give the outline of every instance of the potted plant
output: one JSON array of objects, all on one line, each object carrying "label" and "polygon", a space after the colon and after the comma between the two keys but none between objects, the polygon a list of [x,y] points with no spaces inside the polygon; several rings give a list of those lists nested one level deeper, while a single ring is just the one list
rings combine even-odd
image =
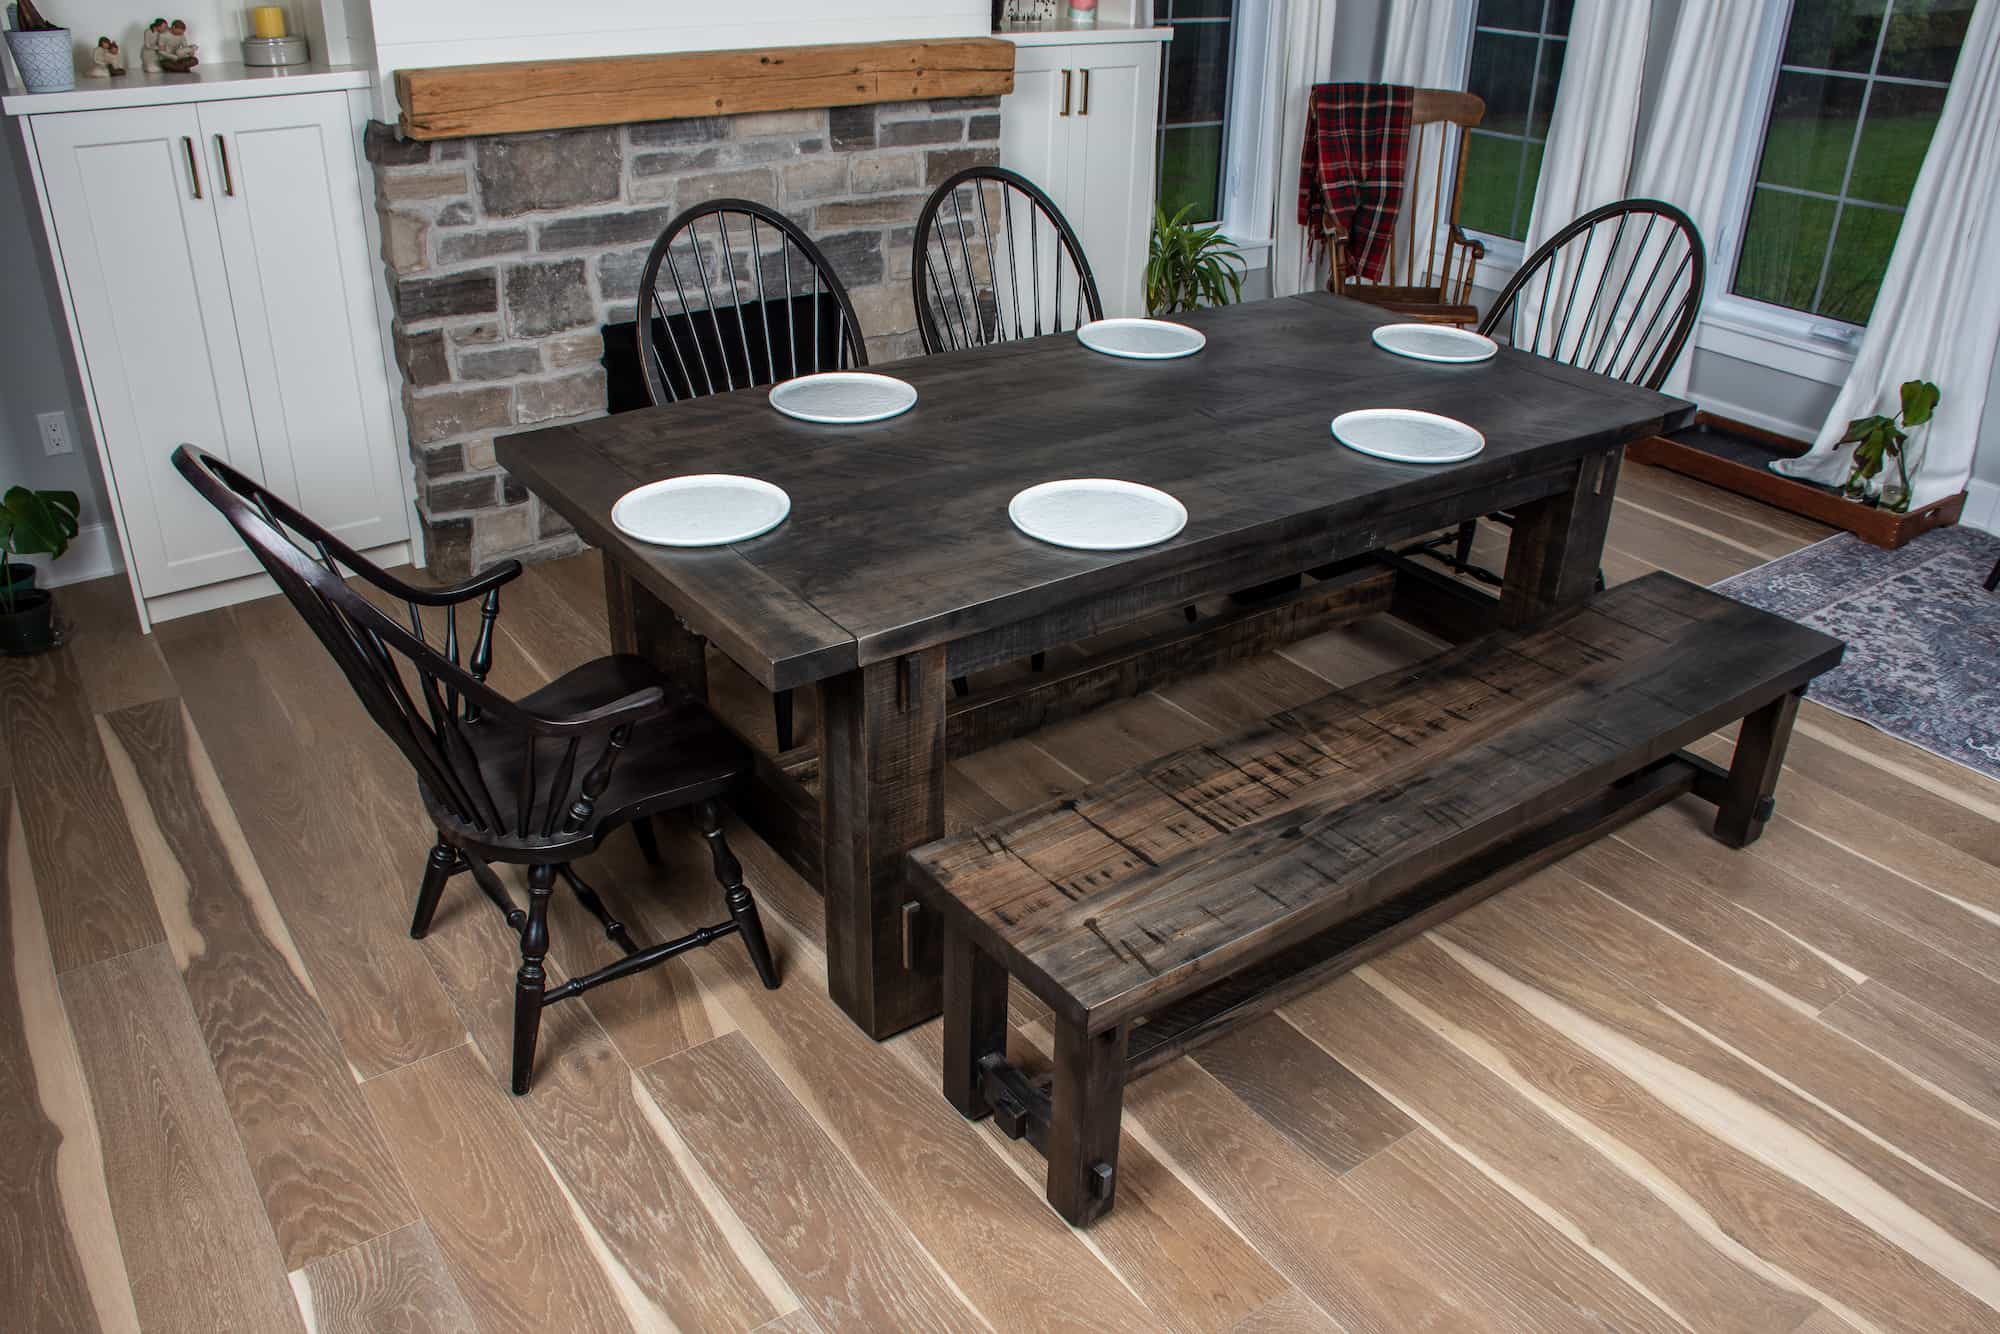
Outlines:
[{"label": "potted plant", "polygon": [[1194,224],[1187,220],[1194,206],[1185,205],[1171,218],[1157,208],[1146,270],[1146,294],[1149,313],[1158,317],[1202,306],[1232,303],[1239,300],[1247,266],[1240,253],[1222,236],[1219,225]]},{"label": "potted plant", "polygon": [[65,91],[74,87],[75,63],[70,31],[44,19],[31,0],[20,0],[12,6],[14,21],[6,36],[25,90],[34,93]]},{"label": "potted plant", "polygon": [[55,644],[52,594],[48,591],[33,587],[32,576],[24,583],[14,578],[16,555],[44,554],[59,559],[77,533],[80,508],[77,494],[67,491],[36,491],[17,485],[0,497],[0,551],[8,577],[0,587],[0,653],[15,655],[45,651]]},{"label": "potted plant", "polygon": [[[1844,488],[1846,496],[1860,501],[1873,497],[1878,506],[1900,514],[1908,511],[1911,501],[1910,436],[1913,431],[1931,421],[1941,396],[1938,386],[1925,380],[1912,380],[1901,385],[1899,412],[1893,416],[1875,415],[1852,419],[1839,443],[1854,445],[1852,467]],[[1895,460],[1896,477],[1878,481],[1889,459]]]}]

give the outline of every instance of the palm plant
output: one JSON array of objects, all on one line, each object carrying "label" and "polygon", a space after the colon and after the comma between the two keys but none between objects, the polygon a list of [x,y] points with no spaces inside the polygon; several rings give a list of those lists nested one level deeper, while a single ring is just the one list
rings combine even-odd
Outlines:
[{"label": "palm plant", "polygon": [[1229,304],[1240,300],[1246,264],[1240,253],[1222,236],[1220,225],[1191,223],[1187,220],[1195,205],[1188,204],[1169,219],[1163,208],[1156,209],[1146,272],[1146,294],[1149,313],[1158,317],[1207,305]]}]

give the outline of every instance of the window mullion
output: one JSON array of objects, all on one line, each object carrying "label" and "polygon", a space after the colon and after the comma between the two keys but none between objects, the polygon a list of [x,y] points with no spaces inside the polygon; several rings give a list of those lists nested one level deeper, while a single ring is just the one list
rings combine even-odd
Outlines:
[{"label": "window mullion", "polygon": [[1826,286],[1857,158],[1861,139],[1865,130],[1875,84],[1874,80],[1894,11],[1894,0],[1887,0],[1863,90],[1863,97],[1858,111],[1832,221],[1825,243],[1822,262],[1809,308],[1812,313],[1820,315]]}]

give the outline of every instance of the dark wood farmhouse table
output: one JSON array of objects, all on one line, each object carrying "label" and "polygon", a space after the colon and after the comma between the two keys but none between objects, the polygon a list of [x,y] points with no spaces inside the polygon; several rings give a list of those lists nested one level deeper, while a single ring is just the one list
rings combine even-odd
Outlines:
[{"label": "dark wood farmhouse table", "polygon": [[[509,472],[603,551],[613,647],[644,655],[699,694],[706,692],[705,640],[772,691],[810,686],[818,692],[818,740],[781,755],[762,754],[740,806],[747,821],[823,891],[830,994],[870,1034],[882,1038],[938,1013],[940,932],[924,920],[904,883],[904,853],[943,834],[947,758],[1197,667],[1266,648],[1362,613],[1391,611],[1451,640],[1531,619],[1592,592],[1623,446],[1688,420],[1691,405],[1506,348],[1486,363],[1446,366],[1396,357],[1373,346],[1371,329],[1394,318],[1376,308],[1321,293],[1189,314],[1209,344],[1191,359],[1151,363],[1107,358],[1062,335],[904,361],[885,368],[920,390],[916,408],[890,421],[851,427],[812,426],[777,414],[762,390],[731,393],[503,438],[497,452]],[[732,547],[686,551],[633,542],[610,525],[611,505],[630,488],[670,475],[731,472],[770,480],[791,494],[791,516],[770,534]],[[1144,550],[1092,554],[1042,544],[1010,526],[1008,499],[1034,482],[1095,475],[1145,483],[1179,497],[1191,517],[1176,539]],[[1265,606],[1241,606],[1107,666],[955,700],[951,679],[1168,610],[1308,572],[1326,576]],[[1412,467],[1359,455],[1332,440],[1330,419],[1360,407],[1417,407],[1459,417],[1485,434],[1485,451],[1458,465]],[[1408,563],[1371,561],[1383,548],[1498,510],[1516,519],[1499,600]]]}]

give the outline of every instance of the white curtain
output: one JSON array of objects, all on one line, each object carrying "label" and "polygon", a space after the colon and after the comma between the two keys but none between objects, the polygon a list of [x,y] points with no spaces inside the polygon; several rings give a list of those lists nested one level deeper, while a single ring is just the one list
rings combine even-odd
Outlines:
[{"label": "white curtain", "polygon": [[1382,82],[1419,87],[1462,89],[1465,83],[1468,43],[1473,21],[1475,0],[1396,0],[1391,5],[1385,37]]},{"label": "white curtain", "polygon": [[[1757,49],[1769,28],[1758,8],[1735,0],[1681,0],[1665,63],[1649,96],[1652,109],[1641,139],[1629,194],[1675,203],[1693,220],[1712,261],[1724,235],[1740,221],[1731,213],[1728,165],[1746,125],[1761,113],[1761,81],[1756,77],[1768,55]],[[1685,397],[1693,354],[1685,348],[1662,386],[1663,392]],[[1719,275],[1710,273],[1712,291]]]},{"label": "white curtain", "polygon": [[[1398,0],[1390,5],[1384,45],[1382,82],[1419,88],[1464,89],[1476,0]],[[1413,137],[1411,152],[1412,167],[1398,221],[1396,245],[1397,256],[1438,255],[1438,248],[1418,233],[1418,221],[1444,229],[1444,212],[1437,196],[1437,178],[1432,170],[1417,170],[1417,145]],[[1448,125],[1441,130],[1441,143],[1423,145],[1424,163],[1436,162],[1432,154],[1442,153],[1445,162],[1457,162],[1459,130]],[[1410,275],[1410,282],[1420,285],[1443,276],[1425,272]]]},{"label": "white curtain", "polygon": [[1312,86],[1331,80],[1336,0],[1276,0],[1274,19],[1266,123],[1280,127],[1269,158],[1269,169],[1275,173],[1273,212],[1273,245],[1270,273],[1274,298],[1318,289],[1323,283],[1323,258],[1315,259],[1304,228],[1298,224],[1298,184],[1307,110]]},{"label": "white curtain", "polygon": [[1565,225],[1588,210],[1625,197],[1632,171],[1652,5],[1630,0],[1576,0],[1540,171],[1525,247],[1529,254]]},{"label": "white curtain", "polygon": [[1937,383],[1943,394],[1933,422],[1913,441],[1921,452],[1912,487],[1912,508],[1955,495],[1969,481],[2000,330],[2000,143],[2000,0],[1985,0],[1975,8],[1937,128],[1915,185],[1877,300],[1851,371],[1809,455],[1771,465],[1781,472],[1833,485],[1843,484],[1851,468],[1851,447],[1835,445],[1851,418],[1897,410],[1900,384],[1917,377]]}]

